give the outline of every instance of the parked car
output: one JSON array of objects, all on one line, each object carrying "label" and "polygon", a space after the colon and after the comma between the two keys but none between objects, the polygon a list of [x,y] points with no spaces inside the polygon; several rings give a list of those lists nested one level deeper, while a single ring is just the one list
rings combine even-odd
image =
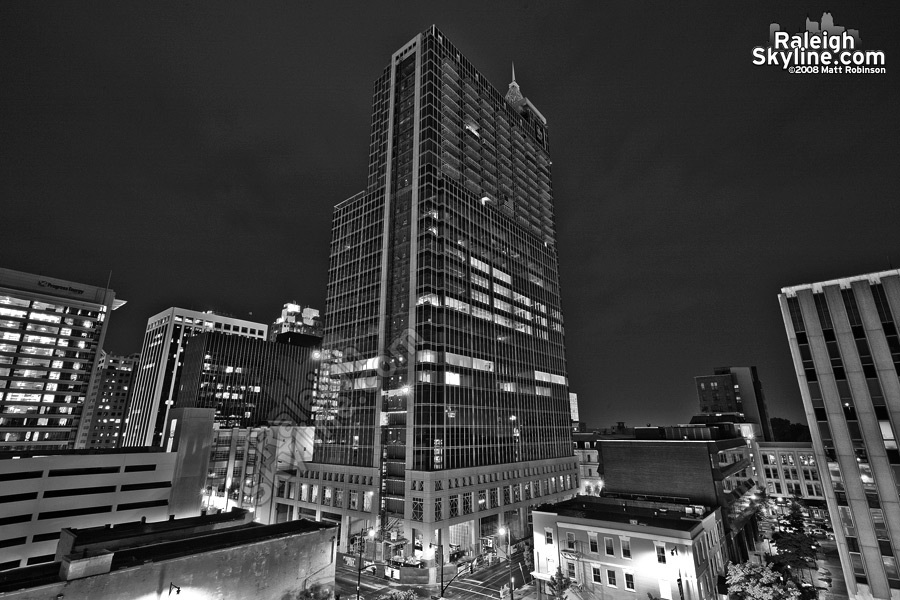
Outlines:
[{"label": "parked car", "polygon": [[820,528],[813,528],[807,530],[807,533],[815,537],[825,537],[826,533],[824,529]]}]

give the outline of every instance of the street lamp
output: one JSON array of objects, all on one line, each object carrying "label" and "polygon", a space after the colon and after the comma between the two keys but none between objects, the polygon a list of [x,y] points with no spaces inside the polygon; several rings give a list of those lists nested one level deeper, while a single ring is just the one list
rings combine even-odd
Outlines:
[{"label": "street lamp", "polygon": [[508,569],[510,592],[510,600],[514,600],[514,584],[512,568],[512,563],[510,551],[511,532],[506,527],[499,527],[498,532],[501,536],[506,534],[507,540],[507,553]]},{"label": "street lamp", "polygon": [[[362,529],[360,533],[358,559],[358,566],[357,595],[357,600],[360,600],[361,580],[361,573],[363,566],[363,553],[366,541],[366,530]],[[369,539],[374,539],[375,535],[375,529],[369,529],[367,534]]]}]

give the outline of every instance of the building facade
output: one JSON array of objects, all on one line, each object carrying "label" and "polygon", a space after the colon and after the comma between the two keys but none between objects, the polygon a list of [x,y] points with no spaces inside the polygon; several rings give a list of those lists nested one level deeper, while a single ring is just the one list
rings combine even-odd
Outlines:
[{"label": "building facade", "polygon": [[173,307],[149,318],[141,352],[141,357],[134,380],[134,387],[129,405],[122,445],[130,447],[162,444],[162,431],[174,402],[179,386],[183,363],[183,356],[186,340],[199,333],[210,331],[265,340],[267,336],[268,327],[264,324],[218,315],[212,312],[201,312]]},{"label": "building facade", "polygon": [[[481,541],[506,524],[517,538],[525,535],[529,505],[572,495],[578,487],[577,461],[572,457],[570,408],[567,383],[546,120],[512,82],[506,95],[496,90],[440,31],[432,26],[399,49],[375,85],[367,190],[335,206],[324,341],[330,391],[318,405],[313,463],[297,476],[303,510],[320,516],[324,512],[342,519],[342,545],[350,532],[376,525],[391,555],[417,556],[440,539],[447,559],[451,545],[472,553],[481,552]],[[335,488],[340,488],[343,506],[335,506]]]},{"label": "building facade", "polygon": [[312,458],[314,428],[309,426],[297,426],[290,422],[267,426],[244,428],[216,428],[214,432],[204,493],[201,502],[202,509],[212,512],[229,510],[235,506],[254,512],[256,521],[267,524],[291,520],[300,516],[299,508],[290,505],[297,497],[296,487],[289,489],[285,477],[279,478],[277,488],[275,474],[280,471],[300,468]]},{"label": "building facade", "polygon": [[821,472],[811,442],[759,442],[757,446],[758,458],[759,487],[765,490],[768,496],[783,503],[795,497],[801,499],[808,508],[812,516],[819,518],[827,517],[822,479],[827,473]]},{"label": "building facade", "polygon": [[173,433],[171,451],[142,448],[111,450],[68,450],[29,452],[0,452],[0,571],[53,562],[61,529],[68,527],[93,527],[141,520],[162,521],[171,516],[183,517],[199,515],[200,489],[206,472],[212,429],[211,411],[176,411],[180,425]]},{"label": "building facade", "polygon": [[[291,421],[298,425],[310,424],[312,417],[311,407],[315,399],[319,377],[318,368],[321,351],[319,346],[288,344],[225,334],[220,332],[203,332],[187,341],[183,356],[183,369],[175,402],[178,407],[213,408],[216,412],[216,423],[223,428],[241,428],[254,427],[269,422]],[[310,341],[316,338],[296,335]]]},{"label": "building facade", "polygon": [[751,452],[741,434],[727,423],[712,427],[691,425],[635,428],[635,433],[640,439],[599,439],[596,444],[598,467],[602,481],[602,495],[624,498],[653,498],[681,504],[694,504],[720,507],[725,535],[723,542],[729,560],[738,563],[746,561],[754,549],[757,530],[754,515],[757,509],[754,499],[757,484],[753,478]]},{"label": "building facade", "polygon": [[533,511],[535,566],[533,574],[545,591],[547,584],[558,568],[580,587],[582,597],[612,600],[629,600],[648,596],[662,600],[714,600],[717,596],[717,581],[728,561],[724,543],[725,536],[719,508],[699,505],[580,497],[556,504],[538,507]]},{"label": "building facade", "polygon": [[703,414],[714,413],[741,413],[746,417],[747,421],[761,426],[763,441],[773,441],[769,416],[762,386],[755,366],[749,367],[726,367],[716,368],[712,376],[695,376],[695,383],[697,391],[699,412]]},{"label": "building facade", "polygon": [[900,557],[900,451],[896,442],[900,418],[900,341],[897,324],[900,319],[900,271],[893,270],[828,281],[782,288],[779,300],[810,430],[815,457],[822,471],[822,487],[832,520],[848,590],[853,598],[900,598],[900,574],[897,562]]},{"label": "building facade", "polygon": [[0,268],[0,450],[56,449],[84,447],[87,423],[82,421],[82,414],[95,374],[111,311],[125,304],[110,289]]},{"label": "building facade", "polygon": [[122,356],[112,355],[102,351],[97,367],[97,373],[93,379],[92,388],[85,406],[82,417],[84,425],[79,432],[79,447],[94,448],[115,448],[119,446],[124,428],[126,413],[134,376],[134,371],[139,359],[139,355]]}]

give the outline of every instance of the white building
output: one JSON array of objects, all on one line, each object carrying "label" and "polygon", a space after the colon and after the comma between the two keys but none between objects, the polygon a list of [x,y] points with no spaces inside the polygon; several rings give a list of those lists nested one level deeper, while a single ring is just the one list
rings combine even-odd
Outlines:
[{"label": "white building", "polygon": [[582,597],[594,597],[606,600],[633,600],[649,596],[666,600],[711,600],[717,596],[717,578],[726,568],[724,532],[720,508],[580,496],[557,504],[540,506],[533,511],[535,566],[533,574],[545,591],[547,583],[558,569],[581,587]]}]

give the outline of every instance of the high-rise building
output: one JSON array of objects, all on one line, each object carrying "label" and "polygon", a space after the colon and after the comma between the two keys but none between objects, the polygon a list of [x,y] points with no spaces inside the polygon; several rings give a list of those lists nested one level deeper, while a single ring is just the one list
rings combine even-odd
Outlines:
[{"label": "high-rise building", "polygon": [[[247,428],[277,421],[306,425],[312,421],[311,408],[316,391],[321,348],[317,345],[299,345],[247,338],[216,332],[203,332],[187,341],[184,353],[183,370],[176,398],[176,407],[215,408],[217,426],[224,428]],[[314,343],[318,339],[310,336],[295,336]]]},{"label": "high-rise building", "polygon": [[578,487],[578,469],[572,443],[546,120],[512,81],[506,95],[495,89],[439,30],[432,26],[398,50],[375,85],[367,189],[335,206],[326,310],[325,357],[330,359],[331,390],[319,405],[313,461],[299,471],[301,515],[342,521],[342,544],[368,524],[385,536],[382,552],[428,559],[430,544],[442,545],[445,556],[481,552],[481,543],[505,524],[516,538],[524,536],[530,506],[574,495]]},{"label": "high-rise building", "polygon": [[93,379],[91,391],[82,415],[82,425],[79,429],[78,447],[97,448],[115,448],[119,446],[125,422],[125,414],[133,379],[135,367],[139,359],[139,355],[122,356],[112,355],[102,351],[98,362],[96,375]]},{"label": "high-rise building", "polygon": [[699,376],[695,377],[700,413],[742,413],[749,422],[761,425],[764,441],[773,441],[766,402],[761,383],[755,366],[750,367],[727,367],[715,368],[713,376]]},{"label": "high-rise building", "polygon": [[116,299],[114,290],[44,276],[0,268],[0,450],[62,449],[78,447],[78,434],[83,409],[89,392],[108,324],[110,312],[124,305],[125,301]]},{"label": "high-rise building", "polygon": [[266,340],[268,327],[264,324],[216,314],[210,311],[202,312],[173,307],[149,318],[141,352],[141,357],[134,380],[134,387],[129,405],[123,443],[127,447],[134,446],[161,445],[162,432],[170,411],[174,404],[182,370],[184,346],[187,339],[199,333],[208,331]]},{"label": "high-rise building", "polygon": [[276,341],[277,335],[294,332],[320,338],[323,336],[323,324],[319,310],[306,306],[302,306],[294,302],[284,304],[281,316],[269,327],[269,341]]},{"label": "high-rise building", "polygon": [[834,531],[849,594],[854,598],[895,599],[900,591],[900,574],[897,563],[900,558],[900,453],[897,442],[900,423],[900,342],[897,325],[900,320],[900,271],[894,270],[783,288],[779,300],[813,442],[813,448],[823,475],[822,487],[834,527]]}]

